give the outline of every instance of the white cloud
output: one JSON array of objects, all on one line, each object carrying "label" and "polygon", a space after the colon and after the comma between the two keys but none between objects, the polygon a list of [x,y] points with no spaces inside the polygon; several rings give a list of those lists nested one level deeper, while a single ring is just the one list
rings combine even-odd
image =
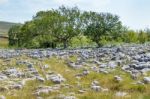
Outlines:
[{"label": "white cloud", "polygon": [[8,0],[0,0],[0,5],[1,5],[8,2]]},{"label": "white cloud", "polygon": [[26,0],[21,2],[25,2],[26,5],[30,7],[28,8],[32,8],[32,10],[41,10],[46,9],[55,8],[62,5],[69,6],[78,6],[80,8],[86,10],[84,9],[89,10],[94,9],[98,9],[110,3],[110,0]]},{"label": "white cloud", "polygon": [[86,6],[91,5],[89,6],[93,5],[97,5],[95,6],[100,5],[105,5],[109,3],[111,1],[109,0],[54,0],[55,4],[56,3],[67,5],[72,5],[76,4],[74,5],[83,4],[89,4]]},{"label": "white cloud", "polygon": [[49,10],[53,8],[55,9],[62,5],[68,6],[70,7],[77,6],[82,10],[90,10],[98,12],[108,12],[119,15],[121,20],[125,25],[129,26],[134,29],[136,29],[143,28],[148,26],[150,22],[149,20],[150,14],[146,12],[148,12],[150,8],[149,3],[150,5],[150,0],[0,0],[0,20],[12,21],[17,22],[22,22],[33,19],[32,18],[32,16],[36,14],[36,12],[43,10]]}]

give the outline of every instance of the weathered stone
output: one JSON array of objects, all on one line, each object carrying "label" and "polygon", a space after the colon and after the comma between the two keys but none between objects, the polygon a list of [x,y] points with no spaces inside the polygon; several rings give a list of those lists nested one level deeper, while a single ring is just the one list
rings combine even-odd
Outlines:
[{"label": "weathered stone", "polygon": [[58,91],[60,88],[60,86],[39,86],[34,94],[37,95],[45,94],[49,94],[49,93]]},{"label": "weathered stone", "polygon": [[105,69],[100,69],[99,72],[101,73],[108,74],[109,72]]},{"label": "weathered stone", "polygon": [[5,75],[0,73],[0,81],[8,79],[9,78]]},{"label": "weathered stone", "polygon": [[8,69],[2,72],[4,73],[4,74],[9,76],[10,77],[17,77],[15,78],[19,77],[23,77],[25,75],[23,73],[14,68],[10,69]]},{"label": "weathered stone", "polygon": [[47,64],[43,66],[45,68],[43,69],[48,69],[49,67],[49,65]]},{"label": "weathered stone", "polygon": [[149,84],[150,82],[150,77],[145,77],[144,76],[143,81],[145,84]]},{"label": "weathered stone", "polygon": [[45,79],[43,77],[37,76],[36,75],[36,79],[41,82],[45,82]]},{"label": "weathered stone", "polygon": [[114,78],[117,82],[121,82],[123,79],[119,76],[115,75],[117,76],[114,76]]},{"label": "weathered stone", "polygon": [[68,61],[68,66],[74,68],[75,69],[79,69],[83,67],[83,66],[77,63],[69,62]]},{"label": "weathered stone", "polygon": [[10,84],[9,89],[14,89],[18,90],[23,88],[23,85],[19,84],[13,84],[15,85],[11,85]]},{"label": "weathered stone", "polygon": [[123,97],[127,95],[129,93],[123,92],[118,92],[117,91],[116,96],[121,97]]},{"label": "weathered stone", "polygon": [[95,91],[101,91],[102,87],[101,89],[101,86],[99,86],[99,82],[95,80],[95,82],[94,80],[91,84],[91,89]]},{"label": "weathered stone", "polygon": [[51,80],[53,82],[57,84],[59,84],[65,81],[65,80],[62,75],[58,74],[53,74],[51,75],[46,75],[47,80]]},{"label": "weathered stone", "polygon": [[83,75],[87,75],[91,72],[90,71],[86,70],[83,70]]},{"label": "weathered stone", "polygon": [[49,87],[45,88],[41,88],[37,90],[34,94],[36,95],[47,94],[48,94],[53,91],[51,88],[52,87]]},{"label": "weathered stone", "polygon": [[87,92],[84,90],[79,90],[77,91],[81,94]]},{"label": "weathered stone", "polygon": [[93,85],[95,86],[91,86],[91,89],[95,91],[101,91],[101,87],[99,86]]},{"label": "weathered stone", "polygon": [[66,96],[66,95],[61,94],[55,98],[60,99],[78,99],[74,96],[70,95]]},{"label": "weathered stone", "polygon": [[66,96],[62,99],[76,99],[76,97],[74,96]]},{"label": "weathered stone", "polygon": [[113,68],[117,67],[117,65],[114,61],[110,61],[108,64],[108,67]]}]

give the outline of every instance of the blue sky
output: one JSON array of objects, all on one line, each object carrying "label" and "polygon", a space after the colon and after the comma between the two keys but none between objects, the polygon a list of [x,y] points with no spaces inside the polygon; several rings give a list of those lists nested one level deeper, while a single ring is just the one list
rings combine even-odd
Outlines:
[{"label": "blue sky", "polygon": [[108,12],[119,15],[120,16],[120,20],[122,21],[124,25],[128,26],[132,29],[143,29],[149,27],[150,29],[150,12],[149,14],[150,8],[150,0],[0,0],[0,21],[20,22],[22,23],[26,21],[31,20],[32,18],[36,13],[37,12],[41,10],[48,10],[52,8],[57,8],[62,5],[70,6],[70,7],[74,6],[78,6],[81,10],[90,10],[98,12]]}]

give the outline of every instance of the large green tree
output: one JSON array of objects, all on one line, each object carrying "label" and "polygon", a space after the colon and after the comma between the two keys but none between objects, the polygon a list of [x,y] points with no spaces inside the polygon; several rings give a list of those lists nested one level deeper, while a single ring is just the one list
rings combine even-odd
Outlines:
[{"label": "large green tree", "polygon": [[[100,42],[103,37],[108,36],[117,36],[121,28],[122,28],[121,21],[120,21],[118,16],[116,15],[114,15],[110,13],[104,13],[88,12],[90,13],[86,12],[85,14],[85,18],[86,16],[87,18],[88,19],[84,18],[88,21],[86,21],[87,26],[84,34],[90,38],[92,40],[97,43],[98,47],[101,47],[102,46],[101,42]],[[110,35],[113,34],[115,35]]]},{"label": "large green tree", "polygon": [[80,11],[77,7],[69,8],[62,6],[60,8],[55,10],[53,9],[49,11],[45,11],[44,13],[44,11],[38,12],[36,16],[34,17],[34,21],[36,21],[37,27],[36,25],[37,29],[37,33],[41,34],[42,36],[45,35],[49,36],[49,37],[51,36],[52,37],[52,41],[61,44],[59,43],[63,43],[63,47],[66,48],[68,47],[68,44],[71,39],[76,36],[81,32],[81,20],[80,15],[81,17]]},{"label": "large green tree", "polygon": [[[120,35],[122,26],[118,16],[110,14],[111,13],[101,13],[91,12],[81,11],[76,7],[70,8],[62,6],[57,9],[53,9],[46,11],[41,11],[36,14],[31,21],[25,22],[22,26],[18,28],[14,28],[10,29],[9,36],[10,34],[10,45],[12,45],[16,44],[20,47],[36,48],[39,47],[45,48],[50,47],[54,48],[57,46],[62,46],[66,49],[70,43],[71,44],[72,39],[76,38],[76,41],[78,38],[81,42],[81,37],[88,36],[84,38],[90,39],[89,38],[91,39],[86,41],[92,41],[96,42],[98,46],[101,46],[101,40],[105,41],[104,39],[110,40],[112,39],[116,39],[121,36]],[[85,44],[80,44],[83,45]]]},{"label": "large green tree", "polygon": [[61,43],[62,41],[64,48],[67,48],[68,46],[68,44],[71,39],[79,34],[80,34],[81,30],[81,20],[80,15],[81,17],[80,11],[77,7],[69,8],[63,6],[61,7],[57,10],[57,12],[59,15],[60,16],[56,17],[53,25],[53,29],[54,31],[52,32],[54,37],[55,37],[56,41],[60,42]]}]

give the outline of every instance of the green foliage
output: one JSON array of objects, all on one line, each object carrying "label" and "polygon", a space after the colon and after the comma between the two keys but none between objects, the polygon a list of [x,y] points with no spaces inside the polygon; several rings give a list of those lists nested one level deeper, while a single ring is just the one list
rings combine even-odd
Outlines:
[{"label": "green foliage", "polygon": [[149,28],[144,31],[136,32],[132,30],[129,30],[127,27],[123,26],[117,15],[114,15],[110,13],[101,13],[93,12],[81,11],[76,7],[70,8],[63,6],[62,6],[57,9],[54,9],[46,11],[40,11],[35,15],[31,21],[26,22],[22,25],[14,26],[10,29],[8,34],[9,36],[9,45],[12,46],[31,48],[45,48],[49,47],[53,48],[60,47],[67,48],[68,46],[71,47],[95,47],[97,43],[98,47],[100,47],[107,44],[111,44],[115,43],[115,44],[124,42],[127,43],[144,43],[148,41],[150,41],[150,32]]},{"label": "green foliage", "polygon": [[138,37],[139,43],[146,43],[144,42],[148,41],[148,37],[147,33],[143,32],[145,31],[140,31]]},{"label": "green foliage", "polygon": [[9,39],[9,45],[13,46],[11,45],[17,45],[18,43],[18,34],[20,34],[20,28],[22,27],[18,26],[14,26],[11,28],[10,29],[8,33]]},{"label": "green foliage", "polygon": [[77,36],[73,38],[72,38],[70,43],[71,47],[76,47],[74,48],[81,47],[93,47],[89,45],[94,45],[92,41],[85,36],[84,35],[80,35],[78,36]]},{"label": "green foliage", "polygon": [[[57,18],[55,22],[59,22],[54,24],[54,28],[58,27],[56,31],[54,32],[53,33],[54,38],[55,36],[56,41],[63,42],[64,46],[64,48],[67,48],[68,47],[68,43],[71,39],[79,34],[80,34],[81,28],[80,30],[81,25],[80,16],[80,11],[77,7],[71,8],[67,8],[63,6],[58,9],[58,13],[60,14],[59,19],[61,20],[57,21],[58,20]],[[55,25],[56,24],[58,25]]]},{"label": "green foliage", "polygon": [[138,41],[138,37],[137,33],[131,30],[129,31],[123,35],[124,42],[129,43],[137,43]]},{"label": "green foliage", "polygon": [[84,34],[87,36],[93,41],[97,43],[98,47],[102,46],[102,43],[100,43],[105,41],[104,39],[104,35],[105,37],[108,36],[109,38],[113,38],[118,36],[119,34],[119,32],[121,29],[122,28],[121,21],[119,21],[119,17],[115,15],[113,15],[109,13],[102,13],[88,12],[90,13],[86,13],[88,14],[84,16],[86,17],[88,16],[87,20],[91,22],[89,22],[87,23],[87,27]]}]

